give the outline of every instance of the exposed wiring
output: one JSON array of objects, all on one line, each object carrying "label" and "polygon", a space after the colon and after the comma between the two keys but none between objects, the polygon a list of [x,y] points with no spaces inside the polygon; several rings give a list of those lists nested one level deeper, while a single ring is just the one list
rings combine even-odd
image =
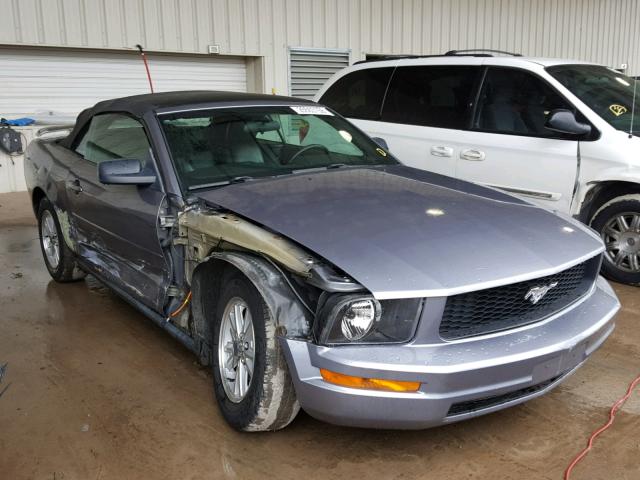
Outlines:
[{"label": "exposed wiring", "polygon": [[630,383],[625,395],[616,401],[610,409],[608,422],[592,433],[588,440],[587,446],[573,459],[567,468],[564,475],[564,480],[569,480],[572,470],[580,460],[582,460],[591,449],[594,441],[598,436],[612,425],[616,414],[628,399],[631,395],[634,389],[640,382],[640,375]]},{"label": "exposed wiring", "polygon": [[172,318],[180,314],[189,303],[192,297],[192,293],[190,290],[189,292],[179,307],[171,313],[169,315],[167,319],[167,321],[171,318]]}]

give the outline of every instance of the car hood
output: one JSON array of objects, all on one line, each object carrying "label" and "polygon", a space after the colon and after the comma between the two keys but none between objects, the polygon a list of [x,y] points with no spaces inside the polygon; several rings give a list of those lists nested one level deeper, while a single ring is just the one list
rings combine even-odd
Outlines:
[{"label": "car hood", "polygon": [[379,299],[450,295],[529,279],[550,274],[590,258],[603,250],[601,239],[586,227],[571,219],[562,217],[496,190],[408,167],[398,166],[346,168],[249,181],[198,193],[205,202],[225,208],[291,239],[328,261],[354,278]]}]

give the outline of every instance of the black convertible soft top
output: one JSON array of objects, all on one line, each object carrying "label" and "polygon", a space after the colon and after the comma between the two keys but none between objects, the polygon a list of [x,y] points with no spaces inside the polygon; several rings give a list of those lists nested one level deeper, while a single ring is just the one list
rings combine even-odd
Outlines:
[{"label": "black convertible soft top", "polygon": [[219,106],[258,105],[289,104],[314,104],[309,100],[285,96],[235,92],[200,90],[192,91],[178,91],[146,94],[124,97],[102,101],[89,108],[84,110],[79,114],[74,128],[70,135],[60,142],[70,149],[75,138],[93,116],[100,113],[109,112],[125,112],[140,119],[146,114],[152,112],[169,111],[173,109],[195,109]]}]

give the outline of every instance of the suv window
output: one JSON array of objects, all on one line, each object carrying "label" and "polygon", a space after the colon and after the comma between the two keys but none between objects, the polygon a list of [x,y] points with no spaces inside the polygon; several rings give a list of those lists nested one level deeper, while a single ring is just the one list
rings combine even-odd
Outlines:
[{"label": "suv window", "polygon": [[330,107],[345,117],[369,120],[379,120],[380,112],[384,95],[393,70],[392,66],[387,68],[376,68],[360,70],[350,73],[342,77],[327,90],[321,98],[319,102]]},{"label": "suv window", "polygon": [[463,129],[467,127],[476,78],[481,68],[473,66],[410,66],[397,68],[394,74],[387,94],[382,112],[382,121],[397,123],[455,129]]},{"label": "suv window", "polygon": [[522,70],[506,68],[489,68],[485,77],[480,95],[473,128],[484,131],[498,133],[547,137],[562,137],[562,135],[545,128],[545,123],[550,112],[555,109],[575,109],[566,101],[550,86],[540,78],[528,72]]},{"label": "suv window", "polygon": [[125,159],[139,159],[143,167],[149,155],[150,145],[141,123],[128,116],[121,114],[103,114],[93,117],[87,130],[74,150],[86,159],[96,164],[106,160]]},{"label": "suv window", "polygon": [[640,97],[636,94],[639,90],[636,84],[639,81],[632,77],[628,77],[617,71],[603,66],[579,64],[581,65],[560,65],[547,68],[548,72],[596,113],[616,129],[628,132],[631,127],[632,112],[634,121],[633,132],[637,136],[640,132],[640,121],[638,113],[640,109]]}]

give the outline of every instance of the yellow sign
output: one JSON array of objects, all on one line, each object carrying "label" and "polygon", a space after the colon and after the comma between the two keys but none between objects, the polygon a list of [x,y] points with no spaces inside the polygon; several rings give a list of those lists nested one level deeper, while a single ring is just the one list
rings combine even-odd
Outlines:
[{"label": "yellow sign", "polygon": [[627,112],[627,108],[621,105],[617,104],[613,104],[609,106],[609,110],[616,116],[619,116]]}]

